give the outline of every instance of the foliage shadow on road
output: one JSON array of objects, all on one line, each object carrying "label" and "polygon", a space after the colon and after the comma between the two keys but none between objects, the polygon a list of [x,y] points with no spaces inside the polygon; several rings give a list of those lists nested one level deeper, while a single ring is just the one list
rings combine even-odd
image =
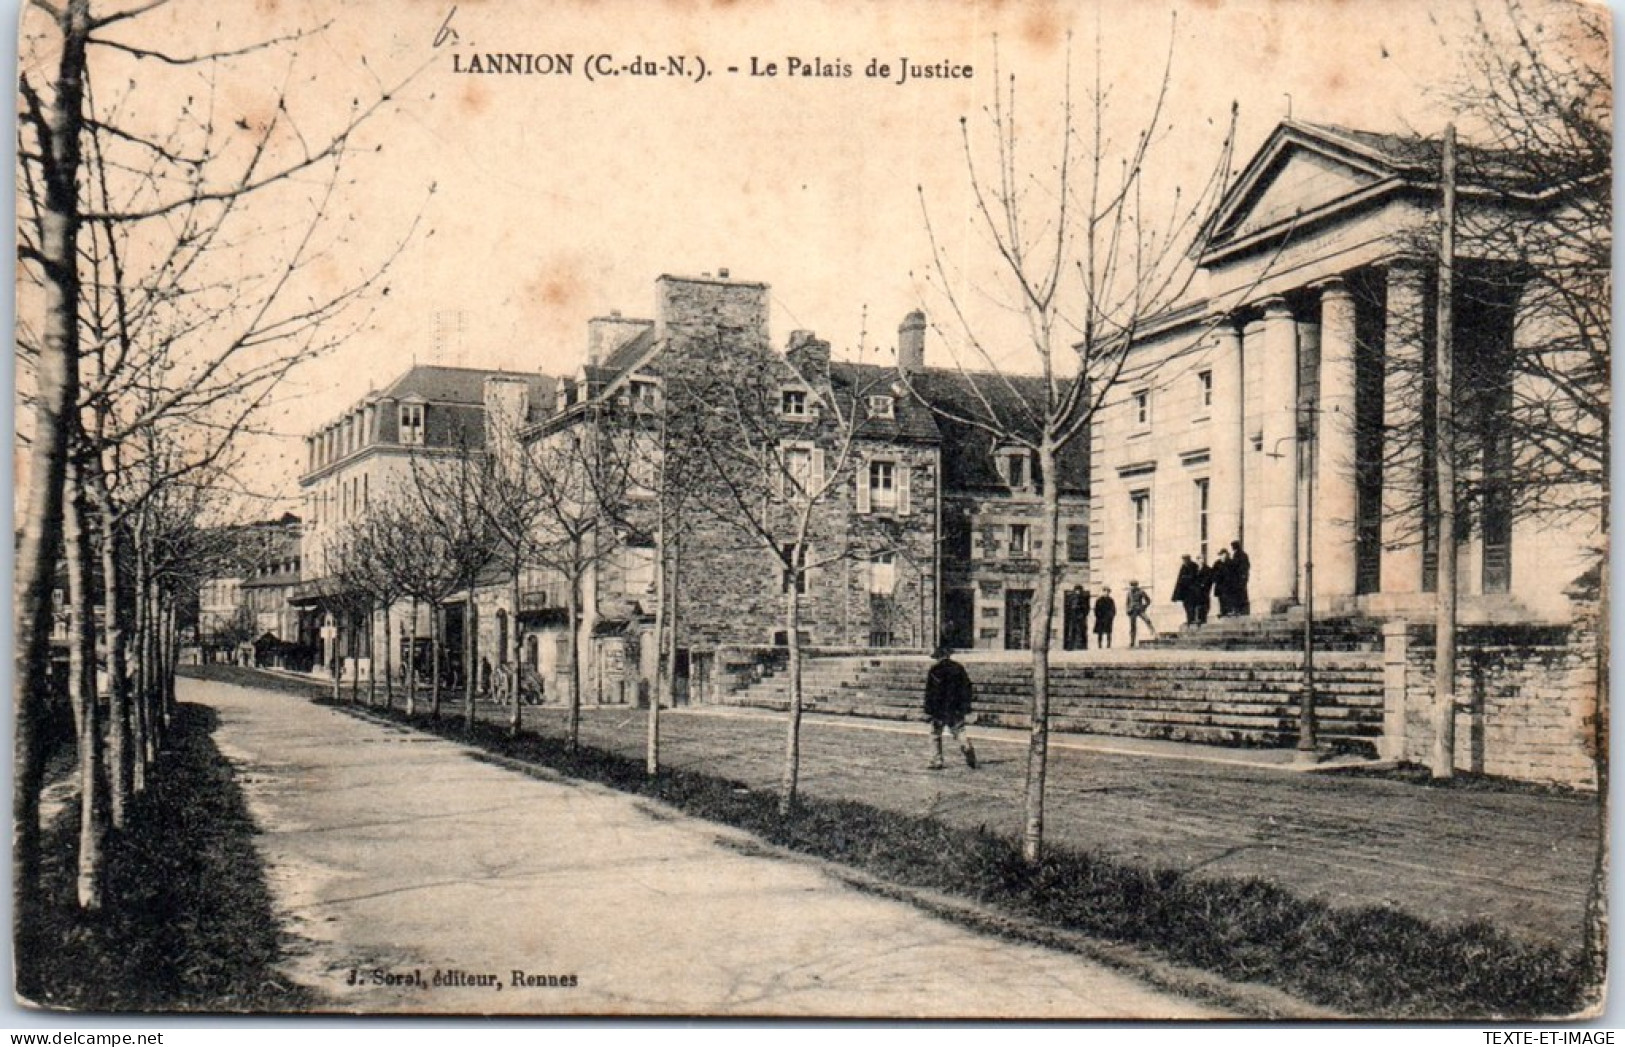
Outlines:
[{"label": "foliage shadow on road", "polygon": [[44,1008],[112,1012],[281,1012],[306,1010],[318,1004],[313,995],[284,979],[275,969],[287,947],[253,838],[257,832],[233,768],[212,741],[218,714],[203,705],[179,704],[160,770],[132,806],[125,829],[108,836],[106,901],[100,912],[81,912],[74,903],[79,807],[70,802],[48,827],[43,883],[46,900],[40,940],[17,943],[17,991],[22,1000]]}]

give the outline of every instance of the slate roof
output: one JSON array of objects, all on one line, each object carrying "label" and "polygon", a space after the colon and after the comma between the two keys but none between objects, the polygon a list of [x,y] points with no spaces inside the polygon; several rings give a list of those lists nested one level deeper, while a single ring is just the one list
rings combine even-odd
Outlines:
[{"label": "slate roof", "polygon": [[[927,405],[912,398],[893,367],[833,360],[829,363],[831,384],[836,396],[842,399],[842,411],[849,410],[853,397],[861,398],[855,417],[862,418],[861,437],[888,440],[921,441],[935,443],[941,438],[936,417]],[[867,396],[890,395],[894,400],[893,417],[889,418],[869,415]]]},{"label": "slate roof", "polygon": [[376,395],[399,400],[416,396],[433,403],[483,405],[483,383],[488,376],[523,379],[530,385],[531,412],[534,417],[551,409],[557,379],[545,374],[437,365],[415,365]]},{"label": "slate roof", "polygon": [[[1005,486],[994,456],[995,442],[993,435],[976,422],[993,423],[998,428],[1037,436],[1043,399],[1043,379],[1038,376],[959,371],[946,368],[926,368],[911,374],[909,383],[914,393],[934,408],[935,424],[941,435],[944,488],[952,492]],[[1062,494],[1088,493],[1089,436],[1087,426],[1062,450],[1057,463]]]}]

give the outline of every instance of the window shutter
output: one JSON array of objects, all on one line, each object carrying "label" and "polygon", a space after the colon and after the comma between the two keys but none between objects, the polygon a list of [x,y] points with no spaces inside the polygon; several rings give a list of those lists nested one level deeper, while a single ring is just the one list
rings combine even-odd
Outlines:
[{"label": "window shutter", "polygon": [[910,463],[906,460],[899,460],[895,466],[896,502],[896,512],[898,516],[907,516],[910,512],[910,476],[911,472]]},{"label": "window shutter", "polygon": [[811,452],[811,461],[809,471],[809,494],[815,493],[823,489],[825,470],[825,455],[822,448],[814,448]]},{"label": "window shutter", "polygon": [[868,514],[871,510],[869,466],[867,462],[861,458],[857,459],[856,478],[856,511],[860,514]]}]

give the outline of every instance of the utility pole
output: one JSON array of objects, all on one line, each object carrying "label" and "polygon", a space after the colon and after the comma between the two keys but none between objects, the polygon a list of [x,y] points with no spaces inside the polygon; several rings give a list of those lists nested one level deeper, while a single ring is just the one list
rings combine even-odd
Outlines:
[{"label": "utility pole", "polygon": [[1437,297],[1435,410],[1436,426],[1435,471],[1438,506],[1437,538],[1435,695],[1434,700],[1434,739],[1430,768],[1433,779],[1451,778],[1454,768],[1457,599],[1457,570],[1453,339],[1453,297],[1456,206],[1456,138],[1454,124],[1445,128],[1442,146],[1441,169],[1442,198]]}]

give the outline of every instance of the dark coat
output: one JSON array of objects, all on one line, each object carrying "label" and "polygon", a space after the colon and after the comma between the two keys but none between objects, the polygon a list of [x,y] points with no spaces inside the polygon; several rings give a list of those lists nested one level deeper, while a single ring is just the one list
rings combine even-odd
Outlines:
[{"label": "dark coat", "polygon": [[1095,627],[1093,631],[1097,634],[1109,634],[1112,630],[1117,610],[1115,601],[1108,595],[1104,595],[1096,600],[1094,608]]},{"label": "dark coat", "polygon": [[951,724],[962,722],[971,709],[973,697],[973,683],[963,666],[949,658],[934,664],[928,672],[925,689],[924,709],[930,720]]},{"label": "dark coat", "polygon": [[1185,560],[1181,564],[1171,598],[1175,602],[1183,603],[1188,602],[1194,602],[1200,599],[1200,592],[1199,569],[1193,561]]}]

